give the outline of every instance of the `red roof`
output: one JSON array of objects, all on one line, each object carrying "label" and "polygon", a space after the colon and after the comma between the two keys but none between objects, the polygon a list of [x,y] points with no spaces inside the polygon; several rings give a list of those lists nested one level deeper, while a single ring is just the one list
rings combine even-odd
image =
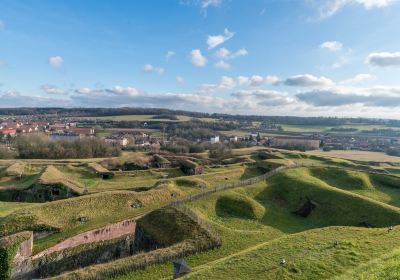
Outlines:
[{"label": "red roof", "polygon": [[0,129],[0,133],[5,134],[16,134],[16,129],[12,129],[6,128],[8,129]]}]

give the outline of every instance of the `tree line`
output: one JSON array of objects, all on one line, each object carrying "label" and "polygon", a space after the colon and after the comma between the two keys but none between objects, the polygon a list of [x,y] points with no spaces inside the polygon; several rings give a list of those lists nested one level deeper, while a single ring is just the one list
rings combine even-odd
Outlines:
[{"label": "tree line", "polygon": [[13,146],[16,152],[16,157],[24,159],[60,159],[83,158],[110,157],[119,156],[121,152],[119,148],[106,143],[97,138],[84,138],[72,141],[62,140],[52,140],[45,136],[37,135],[31,136],[18,136],[14,141]]}]

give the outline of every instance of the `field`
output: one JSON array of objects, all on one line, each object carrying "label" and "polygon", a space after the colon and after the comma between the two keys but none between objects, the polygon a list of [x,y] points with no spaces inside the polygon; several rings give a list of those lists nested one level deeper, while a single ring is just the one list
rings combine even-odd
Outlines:
[{"label": "field", "polygon": [[[143,121],[141,122],[150,121],[158,121],[169,122],[178,121],[182,122],[191,120],[193,118],[187,116],[179,115],[177,116],[178,120],[173,120],[161,118],[157,118],[156,115],[123,115],[119,116],[107,116],[87,117],[83,118],[86,119],[101,120],[122,121]],[[201,118],[202,121],[212,122],[217,120],[216,119],[208,118]]]},{"label": "field", "polygon": [[[291,132],[329,132],[333,128],[338,129],[336,128],[353,129],[357,129],[357,131],[354,131],[353,133],[360,132],[363,130],[367,131],[371,131],[374,129],[387,129],[400,130],[400,128],[398,127],[394,127],[383,125],[362,125],[364,124],[356,125],[351,125],[329,126],[324,125],[326,126],[320,125],[322,126],[312,125],[289,125],[283,124],[282,127],[284,131]],[[344,132],[345,133],[351,133],[353,132]]]},{"label": "field", "polygon": [[[269,168],[264,162],[278,164],[297,164],[298,166],[278,173],[264,181],[250,185],[213,193],[183,205],[200,219],[211,225],[222,241],[221,247],[184,256],[192,271],[182,279],[296,279],[387,279],[400,271],[395,267],[399,264],[400,231],[397,227],[400,223],[400,176],[387,174],[388,169],[394,169],[392,165],[370,166],[357,156],[341,157],[326,157],[327,153],[293,152],[282,150],[267,150],[257,147],[235,150],[233,158],[246,158],[248,163],[235,163],[223,165],[205,165],[203,174],[187,176],[177,168],[155,169],[116,172],[113,178],[104,180],[89,170],[88,161],[50,161],[58,171],[50,170],[60,180],[73,180],[77,185],[86,187],[88,191],[86,195],[44,203],[0,202],[0,234],[4,235],[25,230],[40,228],[55,230],[53,234],[34,241],[34,253],[38,253],[77,234],[130,218],[139,217],[179,199],[226,184],[234,183],[261,175]],[[105,267],[109,279],[169,279],[171,275],[171,265],[168,261],[152,265],[140,270],[126,271],[122,268],[128,264],[131,257],[109,262]],[[23,167],[30,172],[26,180],[17,180],[3,176],[0,187],[4,190],[13,185],[23,190],[38,179],[46,163],[39,160]],[[102,263],[75,271],[80,279],[93,279],[98,271],[102,271]],[[133,158],[147,157],[146,153],[136,154],[129,153],[115,159],[120,163]],[[139,209],[131,206],[138,201],[142,204]],[[78,218],[83,216],[89,219],[83,224]],[[202,160],[207,159],[207,154],[197,155]],[[395,226],[393,231],[388,232],[388,226]],[[4,165],[11,165],[12,161],[4,161]],[[377,158],[386,162],[386,157]],[[72,279],[66,274],[63,279]],[[367,264],[369,272],[364,271]]]},{"label": "field", "polygon": [[343,151],[339,150],[334,150],[336,151],[330,151],[326,152],[320,151],[312,151],[308,152],[308,154],[321,156],[323,156],[346,159],[350,160],[363,161],[389,162],[394,163],[400,162],[400,158],[398,157],[387,155],[383,153],[377,152],[362,151],[348,150]]}]

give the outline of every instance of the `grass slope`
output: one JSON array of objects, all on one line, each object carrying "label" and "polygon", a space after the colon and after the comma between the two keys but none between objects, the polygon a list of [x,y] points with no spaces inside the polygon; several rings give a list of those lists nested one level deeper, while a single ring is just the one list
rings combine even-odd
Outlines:
[{"label": "grass slope", "polygon": [[[271,178],[267,181],[250,186],[213,194],[186,205],[200,216],[214,224],[222,239],[222,248],[194,255],[184,258],[195,272],[188,274],[187,279],[322,279],[340,275],[364,262],[377,258],[393,248],[400,245],[400,233],[395,229],[394,234],[388,234],[386,229],[355,228],[362,220],[380,226],[400,223],[400,209],[352,192],[347,189],[336,188],[332,186],[335,174],[324,174],[326,181],[314,176],[308,168],[301,168],[286,171]],[[168,279],[171,274],[170,264],[166,263],[113,278],[121,280],[134,279]],[[307,219],[293,214],[304,202],[307,196],[319,204]],[[369,182],[364,176],[353,178],[345,174],[343,180],[353,183],[353,187],[359,187],[358,182]],[[288,266],[282,267],[278,264],[281,258],[288,260]],[[337,240],[340,244],[337,249],[332,244]],[[337,172],[337,167],[331,172]],[[336,183],[340,185],[339,179]]]},{"label": "grass slope", "polygon": [[[379,256],[396,246],[400,246],[400,231],[388,234],[385,229],[372,229],[341,227],[330,227],[302,232],[258,245],[228,257],[197,268],[191,274],[181,279],[327,279],[343,273],[362,262],[366,262]],[[284,266],[279,265],[282,257],[288,263]],[[336,240],[340,243],[336,248],[333,244]]]}]

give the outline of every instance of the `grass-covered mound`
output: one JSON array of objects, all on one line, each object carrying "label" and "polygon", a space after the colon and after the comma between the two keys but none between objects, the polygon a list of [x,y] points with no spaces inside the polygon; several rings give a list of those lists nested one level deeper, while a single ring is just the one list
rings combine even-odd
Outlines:
[{"label": "grass-covered mound", "polygon": [[87,164],[88,168],[94,172],[96,174],[104,179],[111,179],[114,175],[114,173],[105,168],[101,165],[95,162],[91,162]]},{"label": "grass-covered mound", "polygon": [[329,185],[368,197],[378,201],[383,202],[400,208],[400,178],[395,176],[372,173],[329,167],[325,167],[323,168],[310,168],[310,174],[314,177],[319,178]]},{"label": "grass-covered mound", "polygon": [[368,173],[361,172],[350,170],[343,169],[337,168],[325,167],[323,168],[311,168],[310,171],[313,176],[318,178],[324,181],[330,185],[339,188],[349,190],[370,190],[375,189],[369,177]]},{"label": "grass-covered mound", "polygon": [[14,182],[9,182],[10,186],[0,189],[0,200],[4,201],[25,202],[44,202],[67,198],[79,195],[83,193],[83,186],[79,183],[64,174],[52,165],[48,165],[39,175],[31,175],[25,176]]},{"label": "grass-covered mound", "polygon": [[272,177],[264,191],[260,192],[256,197],[261,203],[272,204],[277,207],[286,211],[294,212],[301,208],[308,199],[315,201],[318,205],[306,219],[309,225],[320,226],[341,225],[358,226],[360,223],[365,222],[378,227],[382,227],[396,224],[400,224],[400,209],[377,201],[348,191],[332,187],[324,181],[312,176],[308,168],[299,168],[297,169],[288,170]]},{"label": "grass-covered mound", "polygon": [[222,161],[223,164],[229,164],[246,163],[253,163],[256,161],[247,156],[237,156],[235,157],[224,159]]},{"label": "grass-covered mound", "polygon": [[282,166],[290,166],[295,164],[292,160],[286,159],[265,159],[267,160],[263,160],[257,163],[260,168],[266,171],[271,171],[269,170],[275,169]]},{"label": "grass-covered mound", "polygon": [[151,212],[138,220],[137,225],[137,230],[144,232],[146,236],[150,236],[154,242],[163,247],[146,253],[141,253],[106,263],[92,266],[74,271],[58,276],[53,279],[107,279],[127,272],[145,268],[152,265],[166,263],[172,260],[197,253],[220,246],[221,242],[220,238],[213,230],[210,225],[201,219],[188,209],[170,207],[166,207]]},{"label": "grass-covered mound", "polygon": [[[163,187],[143,193],[128,191],[124,191],[106,192],[50,202],[25,208],[14,212],[4,217],[0,218],[0,236],[11,234],[23,230],[57,229],[60,233],[54,234],[42,239],[35,243],[35,251],[40,251],[69,237],[80,232],[103,226],[109,223],[115,222],[138,215],[166,203],[172,199],[171,193],[175,193],[178,197],[183,194],[180,190],[174,187]],[[79,221],[79,217],[87,217],[88,221],[84,223]],[[134,208],[135,203],[141,206],[139,208]]]},{"label": "grass-covered mound", "polygon": [[13,261],[22,243],[29,240],[32,236],[32,233],[27,231],[23,232],[1,238],[0,239],[0,279],[10,279],[12,273],[13,265]]},{"label": "grass-covered mound", "polygon": [[[185,259],[194,271],[211,268],[211,272],[203,273],[196,277],[196,272],[186,276],[198,279],[270,279],[322,279],[341,274],[346,270],[356,267],[360,263],[378,257],[391,248],[390,243],[392,239],[398,239],[397,226],[394,231],[396,235],[388,234],[386,229],[368,229],[360,226],[361,222],[384,227],[400,223],[400,209],[360,195],[348,190],[334,187],[327,182],[336,176],[327,176],[325,181],[314,176],[310,168],[296,168],[279,173],[263,182],[241,188],[214,193],[186,205],[203,218],[212,222],[222,239],[222,245],[219,249],[200,253]],[[139,280],[150,279],[165,279],[170,276],[171,266],[166,264],[150,267],[145,270],[128,273],[115,279],[122,280],[135,279]],[[293,213],[301,208],[309,199],[318,205],[306,218]],[[289,264],[281,274],[280,259],[284,257]],[[276,244],[262,251],[253,250],[269,244]],[[292,263],[300,261],[306,254],[306,261],[299,266]],[[348,225],[357,227],[339,227],[337,232],[331,225],[343,226]],[[339,250],[333,248],[335,240],[339,241]],[[324,240],[327,245],[320,245],[318,239]],[[220,270],[219,263],[229,268]],[[343,175],[345,182],[351,174]],[[256,218],[254,209],[260,210]],[[325,270],[329,277],[322,277]],[[248,256],[243,253],[255,251]],[[364,189],[370,193],[376,190]],[[241,268],[235,270],[236,264]],[[330,268],[331,258],[334,259]],[[228,208],[231,214],[227,216]],[[341,185],[338,179],[337,186]],[[313,276],[314,270],[317,276]],[[280,273],[276,276],[275,271]]]},{"label": "grass-covered mound", "polygon": [[378,187],[385,187],[395,189],[400,191],[400,177],[384,175],[376,174],[372,174],[371,173],[370,178],[375,186]]},{"label": "grass-covered mound", "polygon": [[219,242],[217,236],[203,224],[191,213],[184,211],[186,210],[173,207],[166,207],[153,211],[141,218],[137,222],[137,228],[140,228],[145,234],[149,236],[158,244],[163,247],[167,247],[185,240],[191,239],[199,241],[202,240],[207,243],[209,239]]},{"label": "grass-covered mound", "polygon": [[5,169],[5,175],[8,176],[19,176],[24,175],[25,169],[25,164],[21,162],[18,162],[14,163]]},{"label": "grass-covered mound", "polygon": [[210,185],[205,181],[200,178],[186,177],[182,177],[174,180],[177,186],[182,187],[196,188],[197,189],[206,188]]},{"label": "grass-covered mound", "polygon": [[[387,233],[386,229],[372,229],[345,227],[329,227],[302,232],[257,245],[226,258],[200,266],[183,279],[305,279],[328,279],[342,274],[363,262],[367,262],[384,254],[400,244],[400,232]],[[286,265],[279,265],[282,258],[286,260]],[[334,246],[335,241],[338,241],[338,245]],[[388,279],[398,279],[396,278],[384,278]]]},{"label": "grass-covered mound", "polygon": [[48,165],[44,170],[40,176],[37,182],[37,184],[42,185],[63,185],[72,191],[78,194],[84,193],[83,192],[83,186],[79,183],[65,175],[54,166],[52,165]]},{"label": "grass-covered mound", "polygon": [[233,194],[228,194],[220,196],[217,200],[216,205],[216,212],[218,216],[234,217],[250,219],[261,219],[264,214],[265,210],[263,206],[256,201],[246,196],[241,195],[231,193]]}]

